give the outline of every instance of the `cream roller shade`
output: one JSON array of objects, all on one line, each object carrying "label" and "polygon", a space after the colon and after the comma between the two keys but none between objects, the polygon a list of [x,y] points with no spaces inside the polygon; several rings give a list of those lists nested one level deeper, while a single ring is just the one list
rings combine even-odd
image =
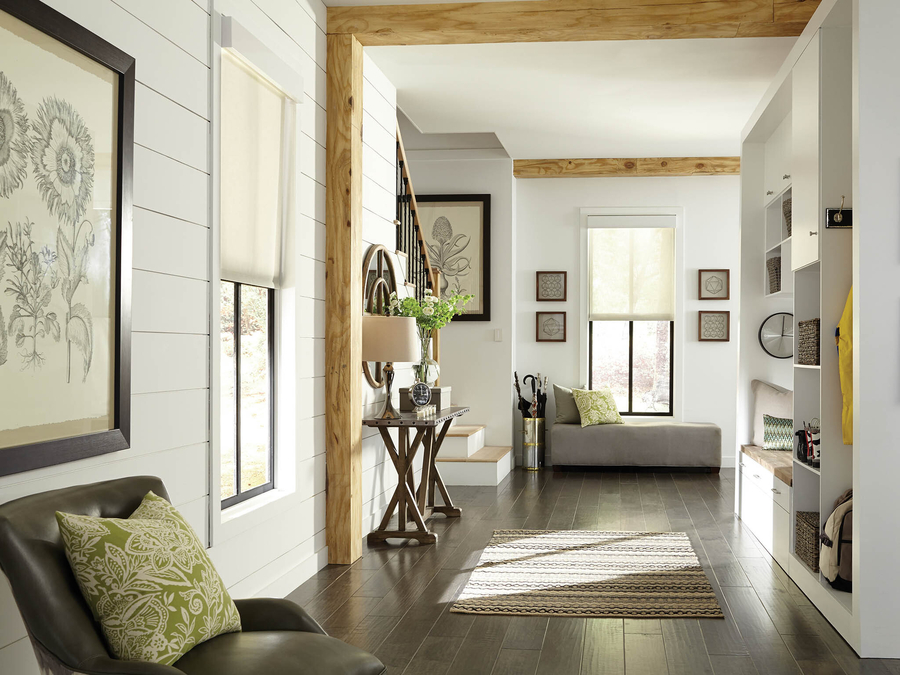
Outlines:
[{"label": "cream roller shade", "polygon": [[287,148],[292,120],[292,105],[283,93],[227,51],[223,51],[221,73],[221,142],[220,255],[222,279],[272,288],[278,287],[281,269],[281,236],[284,213],[284,195],[290,171]]},{"label": "cream roller shade", "polygon": [[616,321],[637,320],[650,321],[675,320],[675,228],[638,228],[593,228],[589,230],[589,319],[597,321]]}]

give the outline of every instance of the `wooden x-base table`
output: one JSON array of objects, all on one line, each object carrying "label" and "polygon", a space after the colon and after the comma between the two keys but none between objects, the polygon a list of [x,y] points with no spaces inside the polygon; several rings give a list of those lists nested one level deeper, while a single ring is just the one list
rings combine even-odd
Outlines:
[{"label": "wooden x-base table", "polygon": [[[448,517],[460,517],[463,513],[453,503],[436,465],[436,457],[453,420],[469,411],[468,407],[450,407],[427,417],[417,417],[415,413],[403,413],[399,419],[388,420],[373,418],[363,420],[364,425],[378,429],[398,474],[398,484],[379,527],[368,535],[367,540],[370,544],[392,538],[414,539],[422,543],[436,543],[438,534],[428,530],[425,522],[434,513],[441,513]],[[414,484],[413,461],[420,448],[424,448],[421,480],[417,489]],[[388,530],[388,526],[395,511],[398,511],[398,530]],[[390,428],[398,428],[399,442],[396,447],[389,433]],[[435,490],[440,490],[444,505],[435,505]],[[407,529],[407,520],[411,520],[416,529]]]}]

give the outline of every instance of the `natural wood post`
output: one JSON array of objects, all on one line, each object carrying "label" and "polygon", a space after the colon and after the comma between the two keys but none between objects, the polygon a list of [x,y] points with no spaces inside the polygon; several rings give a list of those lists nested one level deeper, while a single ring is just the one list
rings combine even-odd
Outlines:
[{"label": "natural wood post", "polygon": [[330,564],[350,564],[362,556],[362,490],[361,467],[362,411],[362,321],[363,312],[362,271],[362,128],[363,48],[354,35],[327,35],[326,229],[326,453],[327,473],[326,496],[326,539]]}]

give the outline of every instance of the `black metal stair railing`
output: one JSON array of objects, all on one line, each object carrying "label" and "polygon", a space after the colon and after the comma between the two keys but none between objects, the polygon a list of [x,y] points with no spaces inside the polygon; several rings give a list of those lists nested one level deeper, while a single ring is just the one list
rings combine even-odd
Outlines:
[{"label": "black metal stair railing", "polygon": [[403,146],[398,131],[397,144],[396,186],[397,190],[396,223],[397,230],[396,237],[397,251],[406,256],[406,280],[415,286],[414,291],[415,297],[420,301],[424,298],[426,289],[433,289],[434,275],[432,271],[420,224],[415,209],[415,197],[409,175]]}]

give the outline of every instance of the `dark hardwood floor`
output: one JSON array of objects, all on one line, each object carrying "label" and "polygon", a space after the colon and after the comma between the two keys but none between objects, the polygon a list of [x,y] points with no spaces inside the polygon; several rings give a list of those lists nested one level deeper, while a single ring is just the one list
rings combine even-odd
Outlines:
[{"label": "dark hardwood floor", "polygon": [[[462,519],[435,518],[432,523],[440,538],[436,545],[383,545],[367,548],[363,558],[351,566],[327,566],[289,596],[305,607],[330,634],[378,655],[391,675],[775,675],[900,675],[900,661],[860,660],[733,514],[734,470],[723,470],[721,474],[572,472],[530,474],[517,469],[498,488],[450,488],[454,499],[463,509]],[[642,620],[479,616],[449,613],[449,607],[460,592],[494,528],[687,531],[725,611],[726,620],[696,619]]]}]

